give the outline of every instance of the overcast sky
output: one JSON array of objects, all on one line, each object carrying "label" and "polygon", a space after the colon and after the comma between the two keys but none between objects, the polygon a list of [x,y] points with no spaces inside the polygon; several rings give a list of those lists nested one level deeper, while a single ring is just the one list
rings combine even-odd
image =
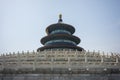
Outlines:
[{"label": "overcast sky", "polygon": [[37,48],[42,46],[40,42],[40,39],[46,35],[45,30],[48,25],[55,23],[57,23],[58,19],[58,15],[61,13],[63,16],[63,22],[69,24],[73,25],[76,29],[75,35],[81,38],[81,43],[77,46],[81,46],[86,50],[94,51],[92,50],[99,51],[97,50],[108,52],[113,52],[120,53],[120,0],[0,0],[0,53],[6,53],[10,52],[25,51],[29,50],[30,51],[35,50],[35,52]]}]

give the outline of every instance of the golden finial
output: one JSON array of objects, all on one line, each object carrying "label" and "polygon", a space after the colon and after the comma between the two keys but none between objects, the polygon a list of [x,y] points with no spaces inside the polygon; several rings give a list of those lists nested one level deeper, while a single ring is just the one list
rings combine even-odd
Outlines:
[{"label": "golden finial", "polygon": [[62,19],[62,14],[59,14],[59,19]]},{"label": "golden finial", "polygon": [[58,22],[62,22],[62,14],[59,14],[59,18]]}]

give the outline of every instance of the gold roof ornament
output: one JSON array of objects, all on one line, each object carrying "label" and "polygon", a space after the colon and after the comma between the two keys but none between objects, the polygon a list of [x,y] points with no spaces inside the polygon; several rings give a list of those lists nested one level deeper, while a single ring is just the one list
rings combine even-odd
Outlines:
[{"label": "gold roof ornament", "polygon": [[59,14],[59,19],[62,19],[62,14]]},{"label": "gold roof ornament", "polygon": [[58,21],[59,23],[62,22],[62,14],[59,14],[59,20]]}]

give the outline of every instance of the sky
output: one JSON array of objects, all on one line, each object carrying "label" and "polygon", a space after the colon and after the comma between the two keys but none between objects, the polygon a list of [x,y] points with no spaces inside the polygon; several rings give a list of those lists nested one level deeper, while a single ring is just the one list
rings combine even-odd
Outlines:
[{"label": "sky", "polygon": [[77,46],[81,46],[86,50],[94,51],[92,50],[98,51],[111,52],[120,53],[120,0],[0,0],[0,54],[12,52],[32,51],[34,50],[36,51],[38,47],[44,46],[40,43],[40,39],[45,36],[46,36],[46,32],[45,31],[46,27],[50,25],[58,22],[58,15],[62,13],[62,16],[63,22],[72,25],[76,28],[76,32],[73,34],[77,36],[81,39],[81,43]]}]

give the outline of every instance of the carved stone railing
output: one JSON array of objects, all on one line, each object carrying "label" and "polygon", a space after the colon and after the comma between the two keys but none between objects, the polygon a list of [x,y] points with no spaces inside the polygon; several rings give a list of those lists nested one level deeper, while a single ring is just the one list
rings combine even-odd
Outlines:
[{"label": "carved stone railing", "polygon": [[108,55],[109,54],[100,53],[99,51],[97,52],[93,51],[93,52],[88,51],[84,51],[80,52],[81,51],[64,50],[45,50],[47,51],[38,52],[32,51],[34,52],[28,52],[16,53],[10,54],[12,53],[6,54],[2,54],[0,57],[0,70],[7,69],[13,69],[17,70],[22,69],[33,69],[31,70],[39,69],[43,69],[48,68],[53,69],[57,68],[66,69],[70,68],[71,69],[80,69],[87,68],[85,69],[100,68],[104,68],[102,69],[109,68],[114,68],[119,69],[120,67],[120,55],[118,54],[112,53]]}]

